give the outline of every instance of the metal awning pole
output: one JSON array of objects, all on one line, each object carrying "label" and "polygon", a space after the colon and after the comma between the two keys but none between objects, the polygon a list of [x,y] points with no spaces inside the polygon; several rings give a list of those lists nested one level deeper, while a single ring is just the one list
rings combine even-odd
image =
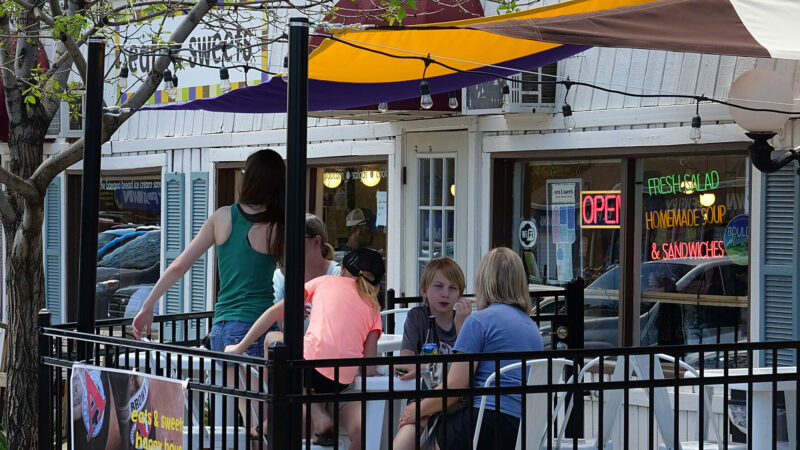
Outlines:
[{"label": "metal awning pole", "polygon": [[[92,37],[88,42],[85,114],[85,124],[80,235],[79,266],[79,284],[77,314],[77,331],[93,334],[95,322],[95,305],[99,198],[101,159],[101,139],[103,112],[102,113],[105,47],[104,39]],[[82,346],[78,346],[78,361],[86,360],[86,349]]]},{"label": "metal awning pole", "polygon": [[[303,355],[304,287],[304,275],[305,199],[307,139],[308,82],[308,49],[309,23],[307,18],[291,18],[289,24],[289,74],[287,104],[287,166],[285,254],[285,341],[288,360],[300,360]],[[300,448],[302,415],[300,404],[290,406],[290,448]],[[302,394],[301,377],[297,374],[289,373],[289,394]]]}]

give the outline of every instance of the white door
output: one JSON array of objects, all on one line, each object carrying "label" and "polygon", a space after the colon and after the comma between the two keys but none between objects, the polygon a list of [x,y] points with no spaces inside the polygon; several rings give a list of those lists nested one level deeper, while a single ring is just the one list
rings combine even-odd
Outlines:
[{"label": "white door", "polygon": [[422,270],[431,259],[441,257],[452,257],[463,269],[466,265],[466,225],[467,215],[466,200],[468,134],[466,130],[456,131],[407,133],[406,138],[405,165],[407,174],[404,211],[405,257],[404,293],[407,297],[419,295],[419,276]]}]

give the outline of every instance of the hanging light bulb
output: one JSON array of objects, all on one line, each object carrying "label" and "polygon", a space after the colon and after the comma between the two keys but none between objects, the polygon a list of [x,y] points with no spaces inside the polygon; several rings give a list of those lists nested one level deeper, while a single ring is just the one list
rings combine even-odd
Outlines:
[{"label": "hanging light bulb", "polygon": [[177,94],[178,80],[177,74],[172,75],[172,83],[167,85],[166,89],[165,89],[167,97],[170,102],[174,102],[177,98]]},{"label": "hanging light bulb", "polygon": [[459,105],[458,101],[458,97],[459,91],[450,91],[448,95],[448,105],[450,109],[457,109]]},{"label": "hanging light bulb", "polygon": [[124,65],[120,70],[119,77],[117,83],[118,88],[123,91],[127,89],[128,83],[127,77],[129,76],[129,69],[127,65]]},{"label": "hanging light bulb", "polygon": [[231,91],[231,84],[229,78],[229,74],[227,68],[223,67],[219,70],[220,84],[220,92],[225,93]]},{"label": "hanging light bulb", "polygon": [[424,109],[429,110],[433,105],[433,100],[431,96],[430,91],[429,83],[423,79],[420,84],[420,94],[421,98],[420,102],[420,106]]},{"label": "hanging light bulb", "polygon": [[693,143],[697,143],[701,138],[701,119],[699,115],[697,115],[692,118],[691,124],[691,128],[689,136],[690,139]]},{"label": "hanging light bulb", "polygon": [[288,56],[285,56],[283,62],[283,71],[281,74],[281,79],[286,83],[288,83],[289,78],[288,63]]},{"label": "hanging light bulb", "polygon": [[388,103],[386,102],[381,102],[378,104],[378,108],[377,108],[380,113],[386,113],[388,110]]},{"label": "hanging light bulb", "polygon": [[165,69],[163,73],[164,90],[165,89],[166,90],[172,87],[172,74],[170,70],[169,69]]},{"label": "hanging light bulb", "polygon": [[509,83],[507,83],[503,85],[502,90],[502,109],[507,112],[510,102],[510,88],[508,84]]},{"label": "hanging light bulb", "polygon": [[562,107],[562,111],[564,123],[564,128],[571,132],[575,127],[575,122],[572,111],[571,107],[568,103],[564,103]]}]

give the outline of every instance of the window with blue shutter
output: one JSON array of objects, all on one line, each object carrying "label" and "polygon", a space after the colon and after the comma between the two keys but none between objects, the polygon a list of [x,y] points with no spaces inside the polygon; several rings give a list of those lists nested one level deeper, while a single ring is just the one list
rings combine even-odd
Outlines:
[{"label": "window with blue shutter", "polygon": [[[191,204],[190,219],[191,240],[197,235],[209,214],[208,189],[208,182],[209,178],[207,172],[192,172],[190,176],[190,200]],[[206,311],[206,289],[207,267],[207,253],[204,253],[193,265],[190,271],[189,278],[190,312]],[[205,334],[205,323],[201,322],[201,329],[196,332],[196,324],[193,320],[190,324],[190,339],[195,337],[200,338]]]},{"label": "window with blue shutter", "polygon": [[[184,173],[167,173],[164,177],[164,217],[162,237],[164,241],[164,268],[168,267],[180,254],[184,248]],[[182,277],[174,286],[167,291],[163,298],[165,314],[184,313],[184,281]],[[179,340],[183,338],[182,322],[174,331],[169,327],[165,327],[164,341],[170,341],[174,338]]]},{"label": "window with blue shutter", "polygon": [[51,312],[52,322],[57,324],[62,322],[63,304],[61,294],[61,260],[62,256],[61,247],[61,177],[56,177],[47,188],[45,197],[44,226],[44,268],[45,288],[46,308]]},{"label": "window with blue shutter", "polygon": [[[790,340],[798,340],[798,295],[800,291],[798,284],[800,262],[798,241],[800,237],[797,225],[800,221],[800,178],[796,172],[798,163],[793,163],[776,172],[762,175],[762,197],[763,213],[761,219],[761,234],[762,249],[759,264],[761,268],[761,291],[758,296],[761,306],[761,340],[767,341]],[[796,365],[794,352],[787,350],[778,354],[778,362],[782,365]],[[772,364],[773,358],[771,353],[763,356],[762,361],[767,364]]]}]

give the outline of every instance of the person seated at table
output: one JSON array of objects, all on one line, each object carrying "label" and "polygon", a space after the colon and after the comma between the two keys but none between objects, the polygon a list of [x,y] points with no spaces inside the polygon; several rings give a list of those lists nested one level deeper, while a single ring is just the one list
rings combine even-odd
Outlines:
[{"label": "person seated at table", "polygon": [[[334,249],[327,241],[327,233],[326,226],[318,216],[308,213],[305,217],[305,283],[323,275],[341,275],[341,265],[334,261]],[[275,303],[283,301],[285,290],[285,278],[281,268],[275,268],[272,281]],[[272,342],[283,341],[282,325],[279,320],[268,329],[264,345],[266,354],[266,349]]]},{"label": "person seated at table", "polygon": [[[509,248],[495,248],[481,259],[476,278],[476,301],[478,310],[466,318],[456,341],[454,353],[484,353],[537,351],[543,349],[542,339],[537,326],[529,317],[531,306],[526,275],[520,257]],[[500,448],[515,448],[521,414],[521,396],[517,394],[500,395],[500,405],[495,405],[495,395],[488,396],[480,432],[479,449],[495,448],[495,433],[499,434]],[[456,449],[471,448],[471,430],[475,427],[482,396],[474,396],[473,412],[468,407],[441,417],[436,432],[436,441],[440,449]],[[399,421],[399,426],[413,425],[416,420],[417,407],[421,418],[427,418],[442,410],[442,401],[438,398],[425,398],[421,402],[409,404],[404,410]],[[470,371],[468,362],[454,362],[448,372],[447,385],[449,389],[468,388]],[[474,387],[482,387],[494,370],[494,361],[482,361],[474,364]],[[500,386],[520,386],[523,382],[518,371],[511,370],[500,375]],[[456,403],[460,398],[447,398],[448,405]],[[501,361],[502,366],[517,362],[517,361]],[[473,418],[470,422],[470,412]]]},{"label": "person seated at table", "polygon": [[[464,274],[456,262],[449,258],[438,258],[430,261],[423,270],[420,279],[420,290],[424,305],[412,308],[408,313],[405,321],[401,352],[403,356],[416,355],[420,354],[429,330],[429,316],[435,316],[440,354],[450,354],[456,341],[457,335],[467,317],[472,311],[472,306],[469,300],[462,297],[466,285]],[[393,447],[398,450],[415,448],[416,433],[414,425],[400,427],[395,437]],[[395,365],[396,374],[403,380],[416,379],[416,364]],[[420,431],[427,426],[427,419],[422,419],[420,425]]]},{"label": "person seated at table", "polygon": [[[341,276],[327,275],[313,279],[305,284],[305,299],[311,306],[309,324],[304,337],[304,358],[308,360],[315,359],[333,359],[375,357],[382,326],[378,298],[379,284],[385,272],[382,256],[373,250],[362,248],[349,253],[343,258]],[[353,382],[358,371],[358,367],[340,367],[337,379],[333,367],[320,367],[311,372],[311,379],[304,382],[311,392],[321,394],[339,393]],[[269,309],[259,318],[241,341],[226,348],[226,352],[242,353],[273,323],[284,316],[284,302],[279,302]],[[313,443],[323,445],[332,445],[336,438],[332,420],[322,404],[311,404],[312,429],[314,434]],[[341,422],[349,437],[351,450],[361,449],[361,424],[360,403],[340,403]],[[366,376],[375,375],[375,366],[368,366]]]}]

